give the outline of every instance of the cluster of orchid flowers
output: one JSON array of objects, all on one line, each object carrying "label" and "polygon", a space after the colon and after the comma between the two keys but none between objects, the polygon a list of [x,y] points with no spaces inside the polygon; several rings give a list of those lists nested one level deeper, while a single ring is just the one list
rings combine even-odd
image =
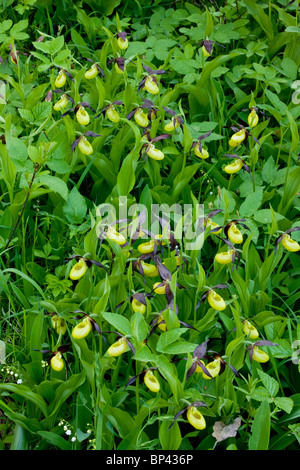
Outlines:
[{"label": "cluster of orchid flowers", "polygon": [[[139,258],[133,263],[133,268],[143,275],[152,278],[160,276],[161,280],[155,282],[150,293],[134,293],[129,297],[133,311],[145,314],[147,305],[146,299],[156,295],[165,295],[167,300],[167,308],[173,308],[177,315],[178,311],[169,283],[172,274],[160,258],[165,242],[158,236],[148,233],[151,237],[149,241],[138,245]],[[142,128],[147,139],[141,148],[140,155],[160,161],[165,157],[164,153],[155,147],[155,143],[173,136],[169,132],[177,132],[178,127],[183,128],[184,120],[174,110],[163,107],[164,111],[171,116],[171,121],[164,126],[165,133],[150,139],[151,120],[156,118],[158,109],[151,100],[142,97],[142,104],[138,104],[126,117],[127,120],[133,119]],[[201,221],[204,229],[224,242],[230,249],[215,254],[215,261],[220,264],[234,264],[235,259],[240,260],[240,250],[235,246],[243,244],[243,235],[238,226],[249,230],[242,219],[232,220],[222,226],[215,223],[212,219],[220,210],[213,211]],[[101,331],[93,316],[81,311],[74,311],[77,315],[75,319],[80,320],[72,330],[72,336],[76,341],[85,338],[94,330],[106,341],[105,334],[115,334],[119,338],[107,348],[107,356],[118,357],[130,349],[135,355],[135,349],[129,338],[116,331]],[[65,70],[60,69],[55,82],[55,89],[48,93],[46,101],[52,100],[52,93],[61,95],[53,107],[54,110],[63,112],[62,116],[72,112],[80,125],[85,126],[90,125],[90,116],[86,109],[96,112],[88,102],[74,103],[74,99],[62,90],[68,78],[73,79],[71,74]],[[186,375],[187,381],[194,373],[201,374],[204,379],[210,380],[222,374],[227,365],[238,376],[238,372],[217,353],[213,351],[207,352],[207,340],[195,349],[193,356],[193,362]],[[276,346],[276,344],[265,340],[259,340],[259,330],[247,319],[242,319],[243,331],[247,338],[254,341],[246,350],[250,359],[263,364],[269,360],[269,355],[259,347],[264,346]],[[259,143],[250,132],[259,122],[258,108],[252,107],[248,116],[249,130],[242,125],[229,127],[234,132],[229,141],[229,146],[235,149],[250,137]],[[205,418],[197,408],[206,406],[205,402],[193,402],[177,413],[170,428],[178,418],[185,413],[188,420],[193,427],[200,430],[206,427]],[[229,288],[224,283],[206,289],[197,305],[196,310],[207,299],[210,307],[218,311],[223,311],[226,307],[226,302],[217,290]],[[138,92],[144,90],[153,95],[159,94],[159,84],[156,77],[168,73],[164,70],[154,70],[143,64],[146,74],[139,83]],[[72,266],[69,276],[73,281],[77,281],[84,276],[88,268],[93,265],[106,269],[104,265],[85,256],[73,255],[68,261],[75,259],[77,263]],[[155,371],[159,372],[157,367],[149,367],[130,379],[125,387],[134,383],[140,377],[151,392],[158,393],[161,387]],[[101,136],[91,131],[82,133],[72,144],[72,152],[77,146],[84,155],[93,154],[93,148],[87,138]],[[50,360],[51,366],[55,371],[62,371],[65,365],[62,355],[68,351],[68,345],[63,344],[54,351],[45,350],[41,352],[51,354]],[[293,252],[300,251],[300,245],[290,237],[290,232],[300,230],[297,226],[283,233],[276,239],[275,248],[281,243],[286,250]],[[104,115],[113,123],[118,123],[121,118],[117,108],[124,104],[119,100],[115,100],[104,107],[94,118]],[[235,154],[225,154],[226,157],[234,159],[233,163],[228,164],[223,168],[226,173],[233,174],[243,169],[251,173],[243,158]],[[209,158],[209,152],[203,142],[211,134],[211,130],[194,141],[191,148],[197,157],[204,160]],[[112,224],[106,228],[105,236],[123,248],[128,243],[126,239]],[[51,325],[60,336],[67,332],[67,323],[56,314],[51,313]],[[164,333],[167,329],[167,325],[162,310],[152,321],[150,335],[158,328]],[[85,73],[84,78],[91,81],[100,73],[105,79],[105,73],[98,64],[89,59],[85,59],[93,64]],[[176,251],[176,270],[185,260],[178,251],[176,240],[169,231],[169,248]],[[118,74],[123,74],[125,70],[126,60],[123,56],[109,60]],[[127,33],[119,31],[117,35],[117,42],[120,50],[126,50],[128,46]],[[202,44],[202,53],[206,58],[212,54],[213,41],[205,40]],[[131,241],[135,241],[144,232],[139,227]],[[196,329],[187,323],[178,321],[186,327]],[[225,238],[217,237],[223,229]],[[70,100],[72,107],[65,111]],[[177,284],[178,289],[183,287]]]},{"label": "cluster of orchid flowers", "polygon": [[[119,304],[116,309],[129,300],[133,311],[145,314],[147,305],[147,299],[156,295],[165,295],[167,302],[167,307],[154,316],[150,324],[151,328],[150,337],[157,328],[163,332],[167,331],[167,324],[163,314],[166,309],[172,308],[178,316],[178,308],[174,303],[174,297],[169,284],[172,274],[160,257],[167,242],[161,236],[155,235],[142,228],[143,214],[138,215],[139,224],[130,238],[133,243],[146,234],[151,237],[149,241],[139,243],[137,247],[139,255],[133,263],[133,267],[143,276],[154,278],[160,276],[161,280],[154,282],[151,292],[146,293],[136,292]],[[78,315],[74,318],[79,321],[72,330],[72,336],[76,341],[85,338],[93,331],[98,332],[106,343],[105,334],[114,334],[119,338],[109,346],[106,352],[108,356],[117,357],[130,350],[135,356],[135,349],[128,336],[122,334],[117,331],[101,331],[92,314],[89,315],[82,311],[74,311]],[[207,351],[208,340],[197,347],[193,354],[193,362],[186,375],[187,381],[194,373],[199,374],[206,380],[213,379],[222,374],[227,365],[238,376],[238,372],[215,351]],[[233,220],[223,226],[216,225],[211,219],[221,210],[216,210],[211,212],[199,223],[203,223],[204,230],[209,229],[209,234],[218,234],[223,228],[226,238],[222,239],[233,246],[229,253],[218,253],[214,259],[221,264],[227,264],[234,261],[235,250],[233,243],[238,244],[243,243],[243,235],[237,227],[238,223],[249,230],[247,226],[242,223],[243,219]],[[277,344],[266,340],[259,339],[259,332],[255,324],[246,318],[241,319],[243,332],[250,341],[245,353],[249,355],[250,362],[255,361],[261,363],[269,362],[269,355],[260,347],[265,346],[277,346]],[[107,270],[105,265],[99,262],[80,255],[73,255],[65,261],[76,260],[69,273],[70,279],[77,281],[83,277],[87,269],[93,265]],[[224,283],[206,289],[196,307],[196,311],[206,299],[210,307],[218,311],[224,311],[227,303],[217,291],[221,289],[226,289],[230,287]],[[160,373],[157,367],[149,367],[130,379],[125,387],[134,383],[139,376],[150,391],[158,393],[161,387],[160,382],[156,375]],[[173,418],[176,419],[185,412],[189,423],[197,429],[204,429],[206,425],[204,417],[197,407],[206,405],[201,402],[186,407]],[[103,235],[123,248],[129,244],[124,235],[116,230],[115,224],[121,221],[117,221],[113,224],[106,225],[99,237],[103,241]],[[63,354],[67,352],[68,346],[64,344],[55,351],[41,351],[47,353],[51,353],[51,365],[54,370],[61,371],[64,367]],[[178,244],[171,231],[167,231],[170,251],[175,251],[177,270],[185,260],[178,250]],[[51,319],[52,326],[58,334],[63,335],[67,330],[66,321],[52,312]],[[300,226],[281,234],[276,241],[276,246],[281,242],[284,247],[291,231],[300,230]],[[290,252],[295,250],[294,243],[300,248],[296,241],[292,241],[288,248]],[[198,331],[192,326],[179,320],[183,326]],[[164,230],[166,221],[160,220]],[[176,284],[178,288],[183,288],[180,284]]]}]

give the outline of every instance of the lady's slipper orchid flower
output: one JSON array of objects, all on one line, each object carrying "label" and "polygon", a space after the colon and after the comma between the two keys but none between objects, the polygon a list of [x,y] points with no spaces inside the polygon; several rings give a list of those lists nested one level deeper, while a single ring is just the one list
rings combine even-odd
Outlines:
[{"label": "lady's slipper orchid flower", "polygon": [[161,160],[165,157],[164,153],[155,147],[154,144],[159,141],[163,140],[168,138],[172,136],[169,134],[162,134],[158,136],[157,136],[150,140],[150,136],[148,132],[147,134],[148,142],[144,143],[142,146],[140,152],[140,156],[144,151],[144,157],[146,161],[147,154],[150,158],[157,160]]},{"label": "lady's slipper orchid flower", "polygon": [[87,270],[87,265],[84,259],[82,257],[72,268],[69,275],[71,280],[79,280],[84,275]]},{"label": "lady's slipper orchid flower", "polygon": [[76,112],[76,118],[78,122],[82,125],[86,126],[87,125],[90,123],[90,119],[89,115],[83,106],[79,106],[78,110]]},{"label": "lady's slipper orchid flower", "polygon": [[202,143],[202,141],[211,135],[212,131],[210,131],[202,135],[194,142],[193,143],[191,148],[194,149],[194,154],[198,157],[202,159],[207,159],[209,156],[209,154],[207,150],[203,148]]},{"label": "lady's slipper orchid flower", "polygon": [[72,331],[72,337],[75,339],[81,339],[85,338],[89,334],[92,329],[92,324],[90,319],[87,315],[81,322],[76,325]]},{"label": "lady's slipper orchid flower", "polygon": [[117,57],[113,59],[110,59],[107,63],[107,65],[111,63],[114,63],[115,71],[119,74],[124,74],[125,68],[125,59],[122,57]]},{"label": "lady's slipper orchid flower", "polygon": [[105,74],[102,68],[90,58],[83,57],[79,58],[88,61],[92,64],[90,68],[85,72],[84,77],[89,80],[94,78],[98,75],[99,71],[104,78],[105,78]]},{"label": "lady's slipper orchid flower", "polygon": [[243,323],[243,331],[250,339],[254,339],[258,338],[259,334],[258,331],[254,325],[253,326],[249,320],[244,320]]},{"label": "lady's slipper orchid flower", "polygon": [[198,409],[200,407],[204,407],[208,406],[204,403],[206,402],[199,401],[195,402],[194,402],[187,406],[183,409],[178,412],[174,417],[173,423],[169,426],[168,430],[171,429],[171,428],[179,417],[186,413],[187,418],[190,424],[196,429],[201,430],[205,429],[206,425],[205,419],[204,418],[202,414]]},{"label": "lady's slipper orchid flower", "polygon": [[[224,48],[226,47],[220,44],[215,41],[209,40],[210,39],[206,39],[204,40],[199,42],[197,45],[198,47],[201,43],[202,45],[202,47],[201,48],[203,56],[208,57],[210,57],[212,53],[213,45],[214,44],[216,44]],[[197,54],[199,54],[199,52],[197,49]]]},{"label": "lady's slipper orchid flower", "polygon": [[163,315],[159,315],[157,319],[156,323],[159,329],[163,330],[161,331],[165,331],[167,330],[167,326],[165,321],[163,317]]},{"label": "lady's slipper orchid flower", "polygon": [[165,73],[168,73],[164,70],[154,70],[149,67],[145,65],[143,65],[143,66],[146,71],[148,75],[143,78],[140,82],[139,85],[138,90],[143,89],[147,91],[152,94],[157,94],[159,93],[159,89],[157,80],[155,76],[157,75],[161,75]]},{"label": "lady's slipper orchid flower", "polygon": [[129,44],[128,42],[127,33],[125,32],[119,31],[117,34],[118,37],[117,42],[120,49],[125,50],[127,49]]},{"label": "lady's slipper orchid flower", "polygon": [[149,390],[153,392],[158,393],[160,389],[160,384],[158,380],[154,375],[151,369],[148,369],[145,374],[144,377],[144,381],[145,385],[149,388]]},{"label": "lady's slipper orchid flower", "polygon": [[123,246],[126,242],[126,238],[120,233],[111,225],[110,225],[107,230],[106,233],[106,237],[115,242],[119,245]]},{"label": "lady's slipper orchid flower", "polygon": [[187,411],[187,419],[192,426],[196,429],[198,430],[202,430],[206,428],[206,423],[205,419],[199,410],[194,406],[190,406]]},{"label": "lady's slipper orchid flower", "polygon": [[134,118],[137,124],[141,126],[142,127],[146,127],[149,125],[149,121],[147,113],[144,113],[142,109],[143,108],[137,108],[134,114]]},{"label": "lady's slipper orchid flower", "polygon": [[56,330],[57,333],[62,335],[65,334],[66,330],[67,330],[67,326],[64,320],[57,315],[53,315],[51,319],[51,323],[52,327]]},{"label": "lady's slipper orchid flower", "polygon": [[66,82],[67,78],[67,76],[64,70],[60,69],[57,76],[54,84],[56,88],[60,88],[64,86]]},{"label": "lady's slipper orchid flower", "polygon": [[152,239],[148,242],[143,243],[138,246],[138,251],[143,254],[152,253],[154,250],[155,245],[155,241],[156,240]]},{"label": "lady's slipper orchid flower", "polygon": [[59,100],[54,104],[53,109],[56,111],[60,111],[60,110],[65,108],[68,104],[68,96],[65,94],[63,94]]},{"label": "lady's slipper orchid flower", "polygon": [[234,250],[232,249],[227,250],[229,251],[217,253],[215,256],[215,260],[220,264],[229,264],[233,262],[233,256]]},{"label": "lady's slipper orchid flower", "polygon": [[157,266],[153,265],[154,264],[147,263],[142,260],[138,262],[136,266],[142,274],[147,276],[148,277],[156,277],[159,273]]},{"label": "lady's slipper orchid flower", "polygon": [[116,357],[121,355],[126,351],[128,344],[126,339],[124,336],[120,336],[122,337],[114,343],[108,348],[107,352],[109,356]]},{"label": "lady's slipper orchid flower", "polygon": [[299,231],[300,229],[300,225],[299,227],[295,227],[286,231],[276,239],[275,244],[275,252],[277,251],[278,245],[281,241],[282,246],[288,251],[291,252],[296,252],[300,250],[300,246],[298,242],[292,239],[290,235],[289,234],[294,231]]},{"label": "lady's slipper orchid flower", "polygon": [[100,116],[100,115],[105,113],[106,117],[111,121],[115,123],[118,123],[120,119],[120,117],[116,109],[116,105],[123,105],[123,102],[119,100],[116,100],[111,103],[103,108],[97,116],[95,116],[95,119]]},{"label": "lady's slipper orchid flower", "polygon": [[153,289],[156,294],[162,295],[166,293],[166,283],[164,282],[157,282],[153,285]]},{"label": "lady's slipper orchid flower", "polygon": [[207,218],[204,223],[204,227],[210,229],[210,233],[212,233],[216,235],[220,233],[222,231],[222,227],[217,224],[217,223],[213,221],[209,218]]},{"label": "lady's slipper orchid flower", "polygon": [[56,352],[53,356],[50,361],[52,369],[58,372],[59,372],[63,369],[65,365],[63,360],[62,355],[60,352]]},{"label": "lady's slipper orchid flower", "polygon": [[212,308],[213,308],[218,311],[222,311],[225,310],[226,306],[226,304],[224,300],[218,293],[213,290],[210,290],[208,294],[208,302]]},{"label": "lady's slipper orchid flower", "polygon": [[250,361],[251,363],[253,359],[257,362],[264,363],[269,361],[269,355],[264,351],[259,348],[261,346],[278,346],[278,344],[267,340],[260,340],[248,346],[246,350],[246,355],[248,352]]},{"label": "lady's slipper orchid flower", "polygon": [[235,147],[239,145],[245,140],[247,136],[246,131],[245,129],[241,129],[233,134],[230,139],[229,141],[229,145],[232,147]]},{"label": "lady's slipper orchid flower", "polygon": [[202,296],[196,307],[196,311],[197,310],[202,302],[207,298],[210,305],[210,306],[216,310],[221,311],[225,309],[226,308],[226,304],[224,300],[220,295],[215,292],[215,289],[222,289],[227,288],[229,287],[225,284],[218,284],[205,292]]},{"label": "lady's slipper orchid flower", "polygon": [[176,133],[176,129],[180,126],[182,130],[183,128],[183,124],[184,122],[181,116],[177,116],[176,112],[174,110],[167,108],[163,106],[163,109],[169,114],[173,117],[171,121],[165,125],[165,130],[168,132],[175,131]]},{"label": "lady's slipper orchid flower", "polygon": [[87,131],[81,135],[73,142],[71,147],[73,152],[77,146],[82,154],[87,155],[89,155],[93,153],[93,148],[89,141],[87,140],[86,136],[94,137],[98,137],[102,136],[91,131]]},{"label": "lady's slipper orchid flower", "polygon": [[229,164],[224,167],[224,171],[229,174],[233,174],[238,172],[239,171],[243,168],[243,163],[242,159],[235,159],[233,163]]},{"label": "lady's slipper orchid flower", "polygon": [[235,223],[231,223],[227,231],[227,236],[230,240],[232,243],[239,244],[243,243],[243,236],[239,229],[237,227]]},{"label": "lady's slipper orchid flower", "polygon": [[206,364],[206,368],[210,374],[210,376],[206,375],[203,371],[203,378],[207,380],[211,380],[209,379],[214,378],[220,373],[221,369],[221,358],[219,357],[218,356],[215,360]]},{"label": "lady's slipper orchid flower", "polygon": [[134,297],[131,304],[134,312],[139,312],[143,314],[146,312],[146,306],[138,300],[135,298]]}]

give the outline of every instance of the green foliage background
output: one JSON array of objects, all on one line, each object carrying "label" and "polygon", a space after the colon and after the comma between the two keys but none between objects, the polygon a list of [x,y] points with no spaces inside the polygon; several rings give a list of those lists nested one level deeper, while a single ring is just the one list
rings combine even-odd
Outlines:
[{"label": "green foliage background", "polygon": [[[0,403],[0,449],[203,450],[217,448],[233,450],[297,449],[299,441],[299,367],[294,355],[300,337],[299,318],[299,252],[291,253],[275,242],[282,233],[299,226],[300,201],[299,86],[300,49],[299,2],[242,0],[238,2],[95,1],[1,0],[0,5],[0,225],[0,332],[1,336]],[[129,298],[135,293],[150,293],[161,277],[145,279],[133,265],[140,255],[137,248],[139,240],[122,248],[114,242],[97,240],[98,205],[107,201],[119,211],[119,196],[127,196],[128,208],[136,204],[203,204],[205,214],[221,209],[212,219],[221,226],[241,217],[250,230],[240,227],[244,237],[238,267],[218,264],[213,257],[229,247],[206,229],[201,250],[185,250],[186,239],[177,240],[182,265],[177,269],[174,246],[165,245],[161,259],[171,274],[169,285],[178,313],[163,294],[147,298],[146,314],[133,312]],[[145,139],[142,128],[127,115],[142,103],[142,97],[152,100],[158,112],[149,130],[151,140],[165,132],[164,127],[171,118],[165,108],[173,110],[184,122],[168,139],[155,143],[166,157],[160,162],[139,155]],[[52,108],[58,94],[46,101],[60,67],[71,74],[62,90],[77,103],[89,101],[90,124],[86,128],[77,122],[72,111],[63,116]],[[211,381],[196,373],[187,378],[196,347],[205,342],[227,362],[224,372]],[[271,358],[265,365],[250,360],[246,348],[253,343],[242,330],[244,320],[249,318],[259,331],[259,339],[277,344],[263,347]],[[258,107],[259,122],[245,143],[233,150],[228,143],[233,132],[230,126],[246,126],[250,107]],[[75,310],[87,312],[105,333],[106,343],[96,330],[80,341],[70,335],[77,322]],[[183,413],[169,430],[176,414],[196,401],[205,402],[199,409],[207,421],[205,430],[193,429]],[[224,282],[229,288],[220,291],[226,302],[226,309],[219,313],[205,301],[195,308],[206,290]],[[137,87],[146,75],[144,66],[167,71],[158,77],[160,95],[152,95]],[[69,280],[75,254],[103,264],[107,269],[92,264],[79,282]],[[109,357],[106,350],[116,339],[115,332],[127,336],[135,347],[118,358]],[[158,395],[150,391],[140,378],[126,386],[131,378],[152,366],[162,387]],[[100,135],[89,139],[94,151],[90,156],[70,148],[75,139],[88,130]],[[61,373],[53,370],[46,361],[51,357],[42,351],[55,351],[65,343],[69,347],[63,355],[66,365]],[[229,163],[228,152],[244,158],[249,168],[230,177],[223,169]],[[117,99],[124,103],[117,109],[122,119],[114,124],[100,110]],[[205,161],[194,155],[192,144],[211,131],[203,142],[210,155]],[[216,423],[222,422],[226,432],[237,417],[242,420],[233,435],[216,438]],[[105,73],[89,81],[83,76],[91,64],[84,59],[98,63]],[[66,335],[58,334],[50,322],[53,312],[67,323]],[[118,29],[129,33],[129,49],[119,50],[116,38]],[[152,330],[152,320],[162,311],[168,331]],[[125,74],[118,74],[110,60],[120,56],[126,59]],[[207,39],[214,41],[211,57],[205,57],[201,45]],[[300,243],[300,232],[292,231],[292,238]]]}]

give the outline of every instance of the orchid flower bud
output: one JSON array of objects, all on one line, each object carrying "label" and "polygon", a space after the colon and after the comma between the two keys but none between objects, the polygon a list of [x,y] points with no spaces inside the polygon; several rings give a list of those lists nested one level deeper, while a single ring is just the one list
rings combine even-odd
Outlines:
[{"label": "orchid flower bud", "polygon": [[248,121],[249,127],[253,128],[254,127],[258,124],[259,118],[257,113],[253,108],[248,116]]},{"label": "orchid flower bud", "polygon": [[57,315],[55,315],[51,318],[51,322],[53,329],[54,327],[57,333],[62,335],[65,334],[66,330],[67,330],[67,326],[64,320]]},{"label": "orchid flower bud", "polygon": [[119,66],[117,62],[115,62],[114,67],[115,65],[115,69],[118,74],[123,74],[124,72]]}]

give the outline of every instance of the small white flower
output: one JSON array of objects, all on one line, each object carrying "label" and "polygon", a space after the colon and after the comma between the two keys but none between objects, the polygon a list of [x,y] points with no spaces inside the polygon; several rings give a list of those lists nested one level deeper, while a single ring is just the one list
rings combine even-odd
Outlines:
[{"label": "small white flower", "polygon": [[76,437],[74,435],[71,439],[72,442],[76,441]]},{"label": "small white flower", "polygon": [[17,382],[17,384],[22,384],[23,383],[22,379],[18,379]]},{"label": "small white flower", "polygon": [[71,435],[71,430],[66,430],[65,434],[67,435]]}]

